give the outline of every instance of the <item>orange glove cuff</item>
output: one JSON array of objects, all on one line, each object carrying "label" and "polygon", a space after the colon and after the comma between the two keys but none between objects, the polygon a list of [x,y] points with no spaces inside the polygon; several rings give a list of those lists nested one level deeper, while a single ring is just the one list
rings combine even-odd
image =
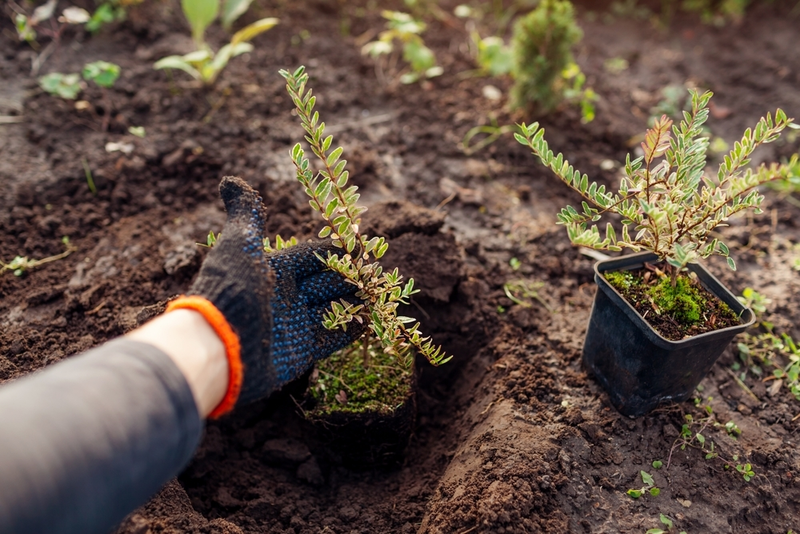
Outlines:
[{"label": "orange glove cuff", "polygon": [[189,309],[199,312],[209,324],[221,340],[225,348],[229,367],[228,387],[224,397],[218,406],[209,414],[209,418],[216,419],[232,410],[239,396],[243,382],[243,367],[241,359],[241,347],[239,338],[221,312],[208,300],[199,296],[182,296],[167,305],[166,312],[181,309]]}]

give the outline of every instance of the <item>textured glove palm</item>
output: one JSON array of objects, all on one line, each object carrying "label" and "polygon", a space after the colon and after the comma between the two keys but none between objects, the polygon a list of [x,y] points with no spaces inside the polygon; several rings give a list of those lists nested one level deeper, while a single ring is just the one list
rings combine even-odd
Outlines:
[{"label": "textured glove palm", "polygon": [[228,217],[221,236],[201,268],[198,277],[188,293],[202,296],[212,302],[239,336],[241,344],[241,358],[244,369],[244,381],[237,405],[263,398],[304,373],[318,360],[349,344],[360,335],[361,329],[354,325],[346,331],[325,329],[321,323],[323,314],[333,300],[344,298],[354,300],[355,286],[349,284],[337,273],[328,270],[315,254],[327,255],[329,251],[339,251],[333,245],[320,243],[301,244],[276,253],[266,254],[263,249],[265,209],[257,193],[239,178],[225,177],[220,184],[220,191]]}]

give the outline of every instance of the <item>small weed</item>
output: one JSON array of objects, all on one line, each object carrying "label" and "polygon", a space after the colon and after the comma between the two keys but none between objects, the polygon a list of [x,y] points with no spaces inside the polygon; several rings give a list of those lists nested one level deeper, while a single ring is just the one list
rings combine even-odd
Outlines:
[{"label": "small weed", "polygon": [[87,185],[90,191],[94,195],[96,195],[97,190],[94,182],[92,172],[88,162],[85,157],[81,157],[81,161],[84,172]]},{"label": "small weed", "polygon": [[742,432],[732,420],[724,424],[718,422],[710,404],[711,398],[709,397],[705,406],[700,399],[695,399],[695,405],[702,409],[702,416],[696,417],[691,414],[684,414],[684,423],[681,428],[679,437],[675,440],[671,448],[667,462],[666,469],[670,466],[672,455],[677,449],[684,450],[688,447],[699,450],[703,453],[706,460],[719,459],[726,470],[734,465],[736,471],[742,474],[744,480],[748,482],[755,476],[750,463],[745,464],[739,463],[739,455],[733,455],[730,460],[725,459],[720,453],[714,441],[706,436],[705,432],[717,429],[723,429],[729,437],[735,440]]},{"label": "small weed", "polygon": [[653,497],[657,497],[660,493],[661,490],[656,486],[652,475],[642,470],[640,473],[643,485],[640,489],[627,489],[626,494],[634,499],[638,499],[643,495],[648,494]]},{"label": "small weed", "polygon": [[[673,530],[674,524],[672,520],[667,516],[661,513],[659,518],[661,523],[667,529],[658,528],[654,528],[647,530],[645,534],[667,534]],[[686,531],[681,531],[680,534],[686,534]]]},{"label": "small weed", "polygon": [[396,42],[401,43],[402,58],[411,70],[400,75],[400,83],[409,84],[425,79],[436,77],[443,73],[442,67],[438,66],[434,52],[426,46],[421,35],[426,29],[425,23],[412,17],[408,13],[386,10],[381,13],[386,20],[387,29],[378,35],[378,40],[367,43],[362,49],[362,53],[376,60],[376,67],[380,68],[380,77],[386,68],[393,71],[398,60]]},{"label": "small weed", "polygon": [[108,0],[102,2],[97,8],[86,23],[85,28],[93,34],[98,32],[104,26],[111,23],[123,21],[127,16],[127,9],[133,5],[139,4],[144,0]]},{"label": "small weed", "polygon": [[[278,24],[278,20],[274,18],[261,19],[236,32],[232,37],[230,42],[215,53],[205,41],[205,32],[208,26],[216,20],[220,13],[220,0],[182,0],[181,4],[185,16],[191,27],[196,50],[182,56],[173,55],[161,59],[154,64],[154,69],[176,69],[181,70],[207,85],[212,85],[231,59],[255,49],[250,42],[253,38]],[[250,3],[242,0],[230,0],[225,3],[223,14],[223,24],[230,23],[245,12]]]},{"label": "small weed", "polygon": [[[495,142],[503,135],[510,133],[520,133],[519,127],[515,125],[505,125],[501,126],[497,125],[496,120],[492,116],[492,124],[473,127],[465,135],[461,143],[461,147],[465,154],[471,155],[479,151]],[[487,135],[473,145],[470,144],[475,137],[483,134]]]},{"label": "small weed", "polygon": [[[101,90],[104,112],[102,123],[102,132],[107,130],[112,108],[110,99],[107,90],[114,85],[120,74],[120,66],[104,61],[95,61],[85,65],[82,71],[83,80],[94,82]],[[85,86],[77,73],[64,74],[55,72],[39,77],[39,86],[46,92],[54,96],[69,100],[74,100]]]},{"label": "small weed", "polygon": [[513,51],[500,37],[492,36],[484,38],[480,38],[478,34],[474,32],[473,39],[477,47],[477,55],[476,60],[482,73],[495,77],[502,76],[508,74],[512,71],[514,63]]},{"label": "small weed", "polygon": [[655,469],[659,469],[663,466],[663,462],[659,460],[654,460],[651,465]]},{"label": "small weed", "polygon": [[541,296],[538,291],[544,287],[543,282],[520,279],[506,282],[503,287],[506,297],[514,303],[525,308],[529,308],[533,306],[532,300],[536,300],[552,313],[554,311],[549,305]]},{"label": "small weed", "polygon": [[76,73],[66,74],[55,72],[43,76],[39,78],[39,86],[46,92],[52,95],[67,100],[75,100],[82,89],[81,84],[80,75]]},{"label": "small weed", "polygon": [[[771,376],[763,378],[763,382],[774,381],[770,388],[770,394],[774,395],[785,385],[788,390],[796,399],[800,401],[800,348],[793,338],[785,333],[779,335],[774,332],[774,325],[767,321],[759,320],[758,326],[763,332],[756,334],[745,332],[737,345],[741,362],[735,362],[732,367],[735,372],[742,371],[736,378],[743,383],[749,371],[759,379],[764,375],[763,367],[773,368]],[[763,315],[771,301],[751,288],[745,288],[742,296],[738,297],[741,303],[752,309],[760,320]]]},{"label": "small weed", "polygon": [[[17,4],[9,1],[9,6],[15,11],[12,17],[19,40],[26,42],[39,53],[33,58],[31,73],[36,75],[46,60],[57,48],[60,44],[63,33],[69,26],[83,24],[90,20],[90,15],[85,9],[73,6],[67,7],[57,19],[53,17],[59,0],[48,0],[45,4],[38,6],[30,14]],[[37,41],[39,35],[49,38],[51,42],[42,49]]]},{"label": "small weed", "polygon": [[0,261],[0,272],[11,271],[15,276],[20,277],[27,271],[41,265],[62,259],[78,249],[71,244],[68,236],[63,236],[61,241],[65,247],[65,251],[59,254],[48,257],[38,260],[29,258],[22,256],[17,256],[8,263]]}]

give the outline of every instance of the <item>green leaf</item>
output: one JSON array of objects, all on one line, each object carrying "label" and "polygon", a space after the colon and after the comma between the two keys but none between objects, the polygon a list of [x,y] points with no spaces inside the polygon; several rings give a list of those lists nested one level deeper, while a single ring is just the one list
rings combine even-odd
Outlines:
[{"label": "green leaf", "polygon": [[330,153],[326,161],[326,165],[331,168],[338,160],[343,152],[343,147],[338,147]]},{"label": "green leaf", "polygon": [[85,79],[93,82],[101,87],[108,88],[113,86],[120,74],[120,68],[118,65],[104,61],[96,61],[85,65],[82,74]]},{"label": "green leaf", "polygon": [[651,496],[655,497],[659,495],[661,490],[660,489],[656,487],[653,487],[649,489],[649,492]]},{"label": "green leaf", "polygon": [[652,467],[656,469],[660,469],[663,465],[663,462],[659,460],[656,460],[652,462]]},{"label": "green leaf", "polygon": [[245,27],[234,34],[231,40],[231,45],[235,46],[240,43],[246,43],[258,35],[272,28],[279,23],[279,20],[275,18],[263,18]]},{"label": "green leaf", "polygon": [[219,0],[182,0],[181,5],[185,16],[191,27],[193,38],[199,49],[204,43],[204,34],[207,27],[216,19],[219,12]]},{"label": "green leaf", "polygon": [[160,69],[171,68],[181,70],[188,73],[194,78],[198,80],[202,79],[200,72],[187,62],[180,56],[168,56],[158,61],[154,64],[154,69]]},{"label": "green leaf", "polygon": [[642,470],[640,473],[643,483],[648,486],[653,486],[654,484],[654,480],[652,476],[648,473]]},{"label": "green leaf", "polygon": [[640,498],[642,494],[641,490],[631,489],[630,489],[626,491],[627,495],[634,499],[636,499]]},{"label": "green leaf", "polygon": [[224,0],[221,19],[223,27],[226,31],[230,31],[231,26],[233,22],[246,12],[251,4],[252,0]]},{"label": "green leaf", "polygon": [[729,256],[725,259],[727,259],[727,263],[730,269],[736,271],[736,265],[734,259]]}]

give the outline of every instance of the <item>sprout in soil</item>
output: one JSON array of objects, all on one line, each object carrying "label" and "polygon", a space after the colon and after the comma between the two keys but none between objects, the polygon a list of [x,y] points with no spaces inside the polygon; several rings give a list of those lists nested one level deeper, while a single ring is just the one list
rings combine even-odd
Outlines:
[{"label": "sprout in soil", "polygon": [[61,241],[65,247],[65,251],[59,254],[51,256],[38,260],[16,255],[8,264],[0,260],[0,273],[7,271],[11,271],[16,276],[20,277],[28,270],[39,266],[48,263],[62,259],[78,249],[71,244],[68,236],[63,236]]},{"label": "sprout in soil", "polygon": [[[102,132],[107,130],[112,108],[111,102],[107,91],[114,85],[120,74],[120,66],[103,60],[85,64],[82,73],[84,80],[93,82],[100,88],[103,102],[104,112],[102,124]],[[86,85],[80,80],[80,75],[76,73],[66,74],[55,72],[39,77],[39,85],[46,93],[68,100],[74,100]]]},{"label": "sprout in soil", "polygon": [[[356,185],[348,185],[349,172],[345,169],[347,161],[340,159],[344,150],[341,146],[331,150],[333,139],[332,135],[324,136],[325,124],[314,109],[316,98],[306,86],[308,78],[303,66],[291,73],[282,69],[281,74],[287,81],[287,89],[295,105],[312,152],[321,161],[323,170],[314,171],[300,143],[292,148],[292,159],[296,168],[296,176],[310,198],[310,206],[321,215],[326,224],[318,235],[322,238],[330,238],[334,244],[344,249],[342,255],[329,254],[326,258],[319,257],[331,269],[359,288],[356,295],[364,304],[354,305],[345,301],[331,303],[331,309],[324,317],[324,324],[328,329],[346,328],[351,321],[368,324],[370,335],[379,341],[385,352],[402,357],[410,355],[412,348],[434,365],[440,365],[452,359],[420,331],[418,322],[411,318],[396,315],[399,304],[407,304],[410,296],[415,293],[412,278],[404,283],[398,269],[385,272],[378,261],[386,252],[389,246],[383,237],[369,237],[360,230],[361,216],[367,209],[358,205],[359,196]],[[364,353],[368,354],[369,342],[364,342]]]},{"label": "sprout in soil", "polygon": [[[274,18],[264,18],[250,24],[232,35],[231,41],[215,53],[205,41],[205,30],[220,14],[220,0],[182,0],[181,4],[185,16],[191,27],[196,50],[182,56],[175,55],[162,58],[154,64],[154,69],[180,69],[206,85],[212,85],[231,58],[253,51],[253,46],[249,41],[258,35],[270,29],[279,22]],[[224,27],[229,28],[234,20],[246,11],[250,2],[246,0],[227,0],[223,7],[222,19]]]},{"label": "sprout in soil", "polygon": [[[380,34],[378,40],[367,43],[362,49],[362,53],[373,58],[381,73],[387,64],[397,64],[395,41],[402,43],[402,59],[410,66],[410,71],[405,73],[400,76],[401,83],[408,84],[441,75],[443,71],[442,67],[437,65],[435,55],[431,49],[426,46],[421,34],[427,28],[424,23],[403,12],[385,10],[381,13],[387,20],[387,29]],[[382,63],[381,58],[391,58]]]}]

